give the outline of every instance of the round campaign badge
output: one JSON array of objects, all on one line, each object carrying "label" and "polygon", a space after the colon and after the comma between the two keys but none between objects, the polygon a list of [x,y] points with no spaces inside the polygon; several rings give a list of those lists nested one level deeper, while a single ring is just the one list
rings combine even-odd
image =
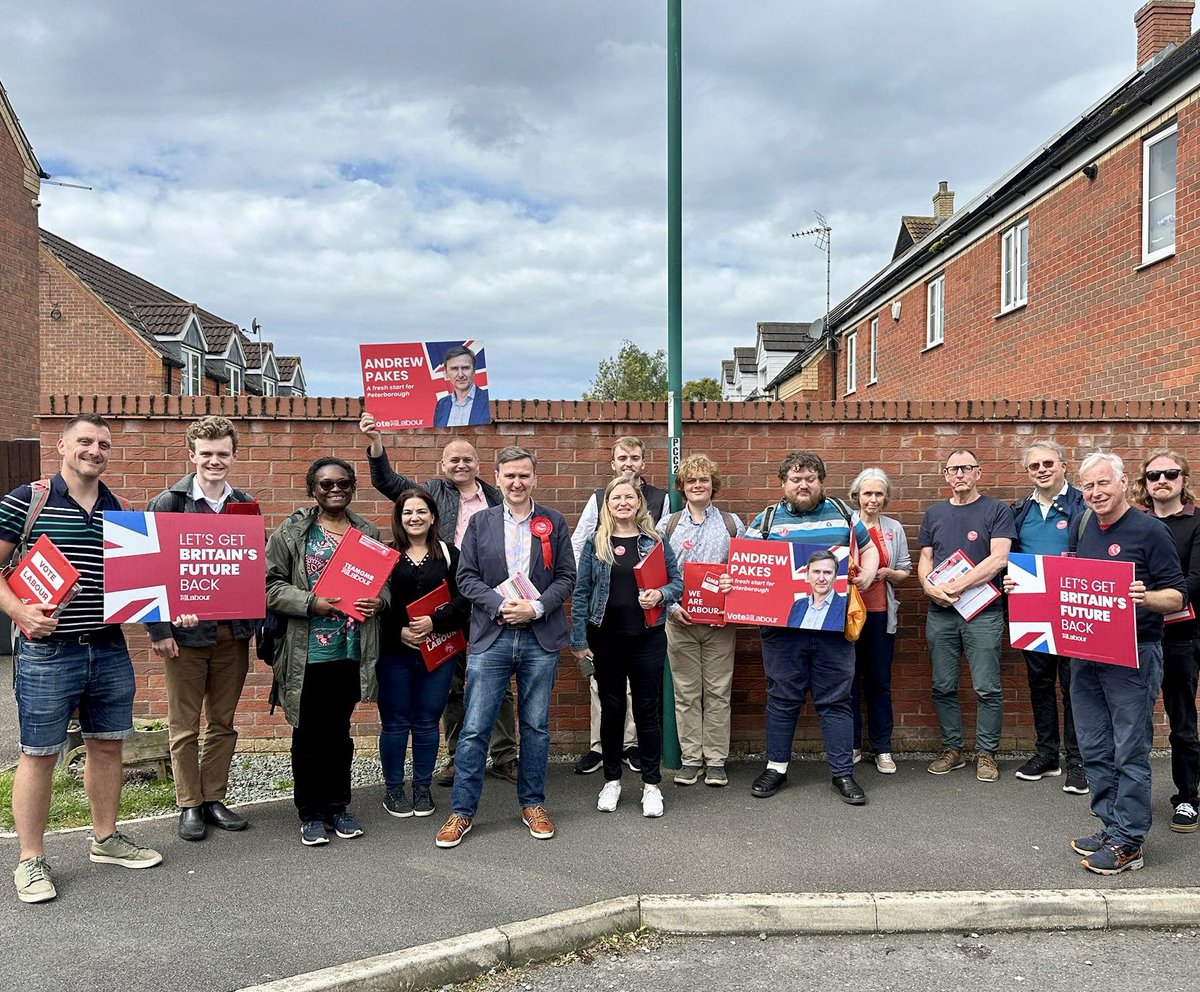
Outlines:
[{"label": "round campaign badge", "polygon": [[1064,519],[1058,521],[1056,525],[1057,529],[1062,530],[1066,529],[1068,525],[1068,521]]},{"label": "round campaign badge", "polygon": [[683,543],[683,548],[686,550],[691,550],[695,548],[694,542],[690,539],[686,539]]},{"label": "round campaign badge", "polygon": [[1107,549],[1110,556],[1115,557],[1120,553],[1121,549],[1120,544],[1112,543]]},{"label": "round campaign badge", "polygon": [[978,531],[972,530],[967,533],[968,540],[974,541],[978,539]]},{"label": "round campaign badge", "polygon": [[626,547],[618,545],[613,548],[614,553],[618,556],[623,556],[626,552]]}]

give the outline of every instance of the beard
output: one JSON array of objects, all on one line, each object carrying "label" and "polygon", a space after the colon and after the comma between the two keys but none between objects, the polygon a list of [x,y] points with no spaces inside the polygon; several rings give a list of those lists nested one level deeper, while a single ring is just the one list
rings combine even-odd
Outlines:
[{"label": "beard", "polygon": [[789,502],[790,508],[795,512],[806,512],[810,511],[822,503],[824,500],[823,486],[807,496]]}]

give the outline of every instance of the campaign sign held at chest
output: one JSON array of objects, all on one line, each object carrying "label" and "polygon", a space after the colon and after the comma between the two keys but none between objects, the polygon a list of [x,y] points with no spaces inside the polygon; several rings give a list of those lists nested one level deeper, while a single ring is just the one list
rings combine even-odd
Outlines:
[{"label": "campaign sign held at chest", "polygon": [[181,614],[197,614],[201,620],[255,619],[265,617],[265,534],[263,517],[242,515],[105,511],[103,525],[104,547],[104,618],[106,623],[168,622]]},{"label": "campaign sign held at chest", "polygon": [[1127,562],[1013,553],[1009,556],[1008,575],[1016,584],[1008,599],[1010,642],[1014,648],[1109,663],[1127,667],[1138,667],[1135,606],[1127,591],[1134,579],[1134,564]]},{"label": "campaign sign held at chest", "polygon": [[[732,587],[725,597],[725,622],[784,627],[808,626],[812,629],[844,631],[848,576],[848,549],[843,546],[806,545],[786,541],[731,538],[728,564],[724,567],[731,577]],[[829,587],[816,594],[808,577],[808,560],[814,552],[833,553],[836,567]],[[819,625],[803,622],[809,607],[818,597],[823,601],[822,619]]]}]

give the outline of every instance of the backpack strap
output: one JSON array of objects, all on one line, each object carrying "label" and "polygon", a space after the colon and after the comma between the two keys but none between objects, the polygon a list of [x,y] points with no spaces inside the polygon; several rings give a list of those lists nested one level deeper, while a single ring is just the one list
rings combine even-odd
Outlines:
[{"label": "backpack strap", "polygon": [[19,549],[24,547],[27,543],[33,527],[42,510],[48,502],[50,491],[50,479],[39,479],[31,484],[31,497],[22,531]]},{"label": "backpack strap", "polygon": [[677,527],[684,511],[680,510],[672,513],[668,519],[665,534],[667,541],[670,541],[672,535]]},{"label": "backpack strap", "polygon": [[721,511],[728,532],[731,539],[737,537],[737,522],[731,513]]},{"label": "backpack strap", "polygon": [[772,504],[764,509],[762,516],[762,523],[760,529],[760,534],[763,540],[769,540],[774,518],[777,510],[777,504]]},{"label": "backpack strap", "polygon": [[1082,539],[1087,522],[1093,514],[1093,511],[1089,506],[1081,516],[1078,525],[1076,537],[1076,547]]}]

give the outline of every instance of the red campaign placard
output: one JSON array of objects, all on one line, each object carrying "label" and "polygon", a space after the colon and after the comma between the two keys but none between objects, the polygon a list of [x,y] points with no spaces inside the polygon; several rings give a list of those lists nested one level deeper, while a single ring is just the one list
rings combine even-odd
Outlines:
[{"label": "red campaign placard", "polygon": [[828,614],[829,626],[820,629],[844,630],[848,576],[848,548],[841,546],[828,547],[793,543],[789,541],[735,538],[730,541],[729,561],[726,567],[733,584],[725,599],[725,622],[784,627],[799,627],[805,613],[801,606],[813,593],[807,578],[807,563],[809,555],[818,550],[832,552],[837,559],[837,573],[833,581],[834,605]]},{"label": "red campaign placard", "polygon": [[399,552],[349,526],[313,589],[314,596],[338,600],[336,607],[337,611],[361,622],[366,618],[353,605],[356,600],[377,598],[399,557]]},{"label": "red campaign placard", "polygon": [[264,520],[261,516],[187,513],[146,513],[130,511],[105,511],[103,523],[104,547],[104,614],[106,623],[167,622],[183,613],[197,614],[201,620],[257,619],[265,617],[265,541]]},{"label": "red campaign placard", "polygon": [[1138,668],[1135,606],[1127,593],[1136,573],[1131,562],[1012,553],[1009,557],[1008,576],[1017,584],[1008,597],[1009,631],[1011,646],[1023,650],[1079,658]]},{"label": "red campaign placard", "polygon": [[444,403],[442,415],[435,420],[440,402],[453,395],[453,387],[447,378],[443,357],[450,347],[465,346],[475,354],[475,373],[473,383],[478,393],[478,402],[472,407],[469,423],[473,425],[490,423],[490,410],[487,400],[488,378],[482,340],[468,340],[359,345],[365,409],[375,417],[377,428],[383,432],[446,425],[448,406]]},{"label": "red campaign placard", "polygon": [[[47,535],[42,534],[7,577],[7,583],[10,589],[24,604],[37,603],[57,607],[50,615],[57,617],[78,591],[79,572],[61,553]],[[23,633],[29,636],[28,632],[18,624]]]},{"label": "red campaign placard", "polygon": [[683,565],[684,590],[681,605],[693,623],[720,626],[725,624],[725,594],[719,590],[719,578],[726,570],[725,564],[716,564],[688,562]]}]

